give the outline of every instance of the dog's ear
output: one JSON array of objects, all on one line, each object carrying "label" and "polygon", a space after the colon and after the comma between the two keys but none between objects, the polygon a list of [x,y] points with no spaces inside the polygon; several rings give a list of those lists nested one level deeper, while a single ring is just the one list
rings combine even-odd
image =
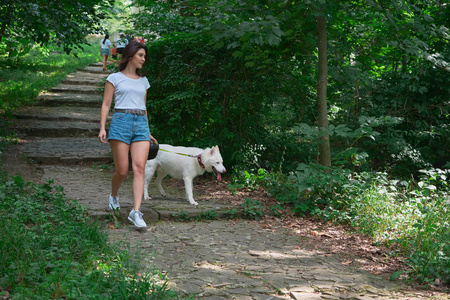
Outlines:
[{"label": "dog's ear", "polygon": [[219,149],[217,145],[212,148],[210,153],[211,153],[212,156],[213,154],[216,150],[219,151]]}]

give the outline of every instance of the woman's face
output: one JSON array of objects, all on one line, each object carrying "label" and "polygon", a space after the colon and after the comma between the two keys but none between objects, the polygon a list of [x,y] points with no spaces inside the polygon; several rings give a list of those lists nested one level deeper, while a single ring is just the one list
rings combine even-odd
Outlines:
[{"label": "woman's face", "polygon": [[141,69],[145,61],[145,50],[141,48],[135,54],[130,60],[129,63],[133,64],[136,68]]}]

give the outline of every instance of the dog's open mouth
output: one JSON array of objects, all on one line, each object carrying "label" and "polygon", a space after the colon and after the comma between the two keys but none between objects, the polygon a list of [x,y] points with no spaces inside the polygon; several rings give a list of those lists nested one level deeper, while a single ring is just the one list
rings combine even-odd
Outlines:
[{"label": "dog's open mouth", "polygon": [[213,171],[217,178],[217,181],[221,181],[221,173],[216,170],[216,168],[212,167]]}]

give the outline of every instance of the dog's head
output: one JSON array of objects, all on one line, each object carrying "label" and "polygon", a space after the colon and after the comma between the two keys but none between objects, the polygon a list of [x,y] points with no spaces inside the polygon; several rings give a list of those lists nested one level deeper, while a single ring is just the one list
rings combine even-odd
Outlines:
[{"label": "dog's head", "polygon": [[223,160],[218,146],[216,146],[212,148],[206,148],[202,156],[202,162],[205,166],[205,170],[209,172],[214,172],[217,178],[217,182],[221,180],[221,174],[226,172],[226,170],[223,164]]}]

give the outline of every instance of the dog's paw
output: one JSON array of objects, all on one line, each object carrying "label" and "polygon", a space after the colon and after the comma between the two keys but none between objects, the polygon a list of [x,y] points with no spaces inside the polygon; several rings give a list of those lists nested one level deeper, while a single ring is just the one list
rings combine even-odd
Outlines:
[{"label": "dog's paw", "polygon": [[190,201],[190,204],[196,206],[199,204],[195,201]]},{"label": "dog's paw", "polygon": [[151,200],[152,198],[151,197],[147,195],[147,196],[144,197],[144,200]]}]

